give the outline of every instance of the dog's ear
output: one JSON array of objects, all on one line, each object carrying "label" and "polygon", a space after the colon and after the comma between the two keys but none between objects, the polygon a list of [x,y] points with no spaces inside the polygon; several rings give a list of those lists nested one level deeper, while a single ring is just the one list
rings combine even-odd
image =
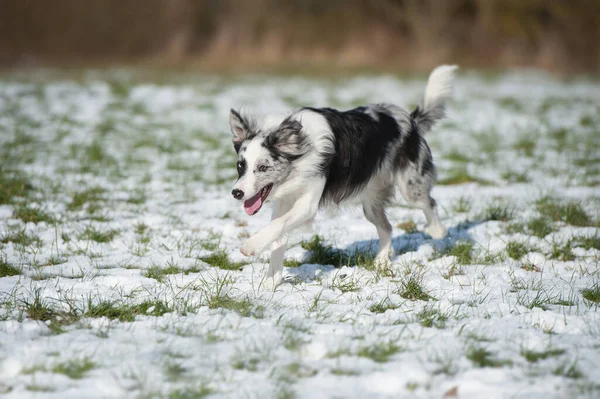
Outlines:
[{"label": "dog's ear", "polygon": [[237,112],[233,108],[230,111],[230,117],[229,121],[231,130],[233,137],[232,139],[235,151],[239,152],[242,142],[246,139],[249,133],[249,125],[245,118],[244,118]]},{"label": "dog's ear", "polygon": [[278,128],[267,137],[267,144],[273,148],[283,156],[292,160],[304,155],[308,150],[310,146],[308,138],[302,131],[302,125],[299,121],[288,118],[282,122]]}]

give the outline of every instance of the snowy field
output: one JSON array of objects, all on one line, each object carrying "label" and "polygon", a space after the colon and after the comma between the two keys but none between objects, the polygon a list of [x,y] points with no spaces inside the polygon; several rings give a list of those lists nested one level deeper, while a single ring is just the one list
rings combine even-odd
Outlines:
[{"label": "snowy field", "polygon": [[189,398],[212,397],[275,398],[551,398],[600,397],[600,82],[582,79],[560,82],[544,75],[526,71],[493,76],[464,72],[457,78],[455,99],[449,103],[449,117],[427,136],[439,171],[439,183],[433,192],[449,236],[437,241],[421,232],[425,220],[421,211],[407,208],[401,201],[388,209],[394,229],[393,268],[378,273],[372,266],[377,234],[356,205],[337,215],[320,213],[312,233],[294,236],[287,254],[284,283],[273,292],[260,287],[268,253],[250,260],[238,253],[242,241],[269,220],[270,208],[250,218],[229,194],[237,172],[227,119],[231,106],[262,114],[305,105],[346,108],[369,102],[391,102],[411,107],[421,102],[426,77],[358,76],[337,79],[257,76],[244,77],[117,71],[111,72],[8,74],[0,75],[0,398]]}]

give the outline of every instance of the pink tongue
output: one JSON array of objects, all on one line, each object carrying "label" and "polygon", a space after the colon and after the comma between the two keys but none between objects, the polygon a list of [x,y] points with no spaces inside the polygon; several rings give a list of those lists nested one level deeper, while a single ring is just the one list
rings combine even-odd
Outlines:
[{"label": "pink tongue", "polygon": [[244,208],[245,210],[248,215],[252,215],[254,214],[259,210],[262,205],[263,200],[261,194],[260,190],[255,196],[249,199],[244,202]]}]

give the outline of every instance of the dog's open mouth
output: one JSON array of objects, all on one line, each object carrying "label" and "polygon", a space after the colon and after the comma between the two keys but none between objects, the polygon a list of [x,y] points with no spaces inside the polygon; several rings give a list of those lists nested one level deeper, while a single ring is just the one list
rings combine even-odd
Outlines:
[{"label": "dog's open mouth", "polygon": [[260,209],[270,193],[270,192],[274,184],[269,184],[261,189],[256,195],[249,199],[244,202],[244,209],[248,215],[253,215],[257,213]]}]

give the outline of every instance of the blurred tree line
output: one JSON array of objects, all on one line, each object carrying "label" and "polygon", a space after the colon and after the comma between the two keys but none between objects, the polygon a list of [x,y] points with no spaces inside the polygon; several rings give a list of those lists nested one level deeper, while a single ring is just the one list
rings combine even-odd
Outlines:
[{"label": "blurred tree line", "polygon": [[454,62],[479,67],[534,66],[561,72],[598,72],[600,68],[600,0],[126,0],[0,0],[0,66],[81,64],[143,61],[170,64],[182,63],[212,67],[245,68],[295,66],[375,67],[411,69],[429,68],[438,62]]}]

